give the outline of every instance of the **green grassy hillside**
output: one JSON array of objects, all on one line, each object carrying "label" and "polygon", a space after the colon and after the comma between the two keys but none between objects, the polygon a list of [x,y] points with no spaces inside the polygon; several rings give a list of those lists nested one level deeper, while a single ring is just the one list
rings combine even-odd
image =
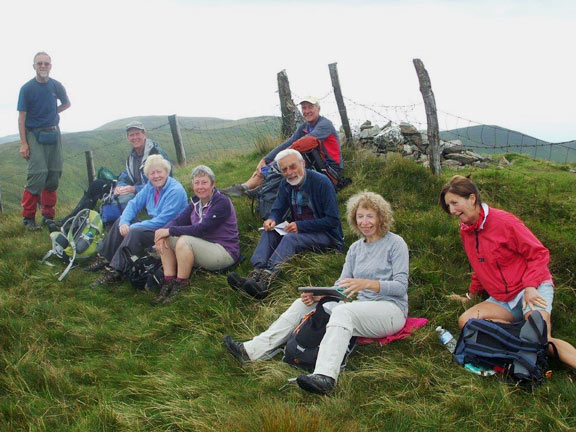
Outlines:
[{"label": "green grassy hillside", "polygon": [[[407,339],[384,346],[361,346],[354,352],[333,396],[323,398],[304,393],[295,385],[285,386],[287,379],[300,374],[278,358],[241,367],[226,353],[220,340],[228,332],[243,340],[265,329],[296,297],[298,285],[327,285],[337,277],[344,261],[344,254],[305,254],[287,264],[272,295],[260,303],[244,298],[227,287],[225,275],[194,271],[191,280],[191,290],[168,307],[151,307],[152,293],[136,292],[126,284],[91,291],[88,285],[96,277],[76,269],[61,283],[56,281],[56,268],[40,265],[38,261],[49,247],[48,234],[23,232],[17,215],[0,215],[0,431],[367,431],[474,430],[497,431],[567,431],[576,429],[576,398],[574,372],[554,363],[554,377],[533,391],[517,388],[496,378],[481,378],[456,365],[439,342],[433,329],[439,324],[457,334],[456,319],[464,308],[445,299],[446,294],[466,292],[470,271],[459,239],[457,222],[441,212],[437,204],[438,191],[451,173],[437,179],[424,169],[408,160],[379,158],[369,153],[345,153],[347,174],[354,182],[339,194],[340,210],[351,195],[364,188],[379,192],[390,201],[395,211],[395,232],[403,236],[410,248],[410,316],[430,318],[430,324]],[[536,162],[524,156],[506,154],[513,164],[504,169],[469,170],[489,204],[517,213],[551,251],[551,267],[557,283],[553,321],[555,335],[576,344],[575,287],[576,200],[573,192],[575,179],[568,166]],[[209,164],[217,174],[217,182],[224,187],[249,175],[262,154],[253,153],[246,156],[195,160]],[[259,220],[251,214],[249,201],[241,197],[234,200],[239,219],[243,255],[249,256],[257,241]],[[193,165],[177,171],[176,177],[186,182]],[[355,240],[346,228],[346,244]],[[249,270],[246,262],[240,266],[241,273]]]},{"label": "green grassy hillside", "polygon": [[[149,131],[149,137],[157,142],[168,154],[172,161],[176,161],[173,140],[166,116],[150,116],[118,120],[93,131],[63,134],[64,162],[64,170],[59,189],[59,201],[61,207],[69,206],[80,198],[88,185],[85,152],[91,149],[96,170],[103,165],[118,174],[124,169],[124,163],[130,149],[130,143],[126,140],[124,125],[134,119],[142,120]],[[258,142],[280,135],[280,119],[273,117],[258,117],[231,121],[232,120],[178,117],[182,139],[189,164],[200,158],[207,159],[217,158],[225,154],[244,154],[254,151]],[[18,155],[19,142],[0,145],[0,185],[2,189],[3,206],[6,211],[19,211],[22,191],[25,182],[26,162]]]}]

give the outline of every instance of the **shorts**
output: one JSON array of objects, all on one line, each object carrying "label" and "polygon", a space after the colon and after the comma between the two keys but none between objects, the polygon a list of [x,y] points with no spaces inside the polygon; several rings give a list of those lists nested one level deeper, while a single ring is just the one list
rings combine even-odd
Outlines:
[{"label": "shorts", "polygon": [[[524,319],[525,314],[531,311],[530,306],[522,307],[525,290],[522,290],[514,299],[508,302],[500,301],[490,296],[486,301],[499,305],[508,311],[513,315],[515,322]],[[539,285],[537,290],[541,297],[542,297],[546,300],[547,306],[544,308],[538,306],[534,306],[534,310],[544,310],[550,314],[551,314],[554,295],[554,288],[552,284],[546,282]]]},{"label": "shorts", "polygon": [[179,239],[187,245],[194,255],[194,267],[199,267],[211,271],[216,271],[224,269],[233,265],[235,261],[222,245],[191,236],[170,236],[169,241],[170,249],[174,250],[177,242]]}]

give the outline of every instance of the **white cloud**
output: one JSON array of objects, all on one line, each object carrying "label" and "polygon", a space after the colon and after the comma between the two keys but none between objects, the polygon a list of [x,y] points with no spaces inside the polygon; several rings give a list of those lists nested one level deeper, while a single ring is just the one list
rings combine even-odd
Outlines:
[{"label": "white cloud", "polygon": [[[92,129],[117,118],[139,115],[170,114],[232,118],[279,113],[275,73],[286,68],[294,94],[323,96],[332,91],[327,64],[337,61],[344,95],[350,99],[368,105],[404,105],[422,102],[412,59],[421,57],[430,74],[439,109],[486,124],[496,124],[552,141],[576,139],[571,106],[576,94],[571,78],[575,64],[569,45],[575,22],[572,5],[564,1],[458,2],[452,1],[276,2],[115,1],[92,3],[55,0],[39,14],[26,14],[27,32],[21,30],[23,14],[41,2],[15,2],[4,17],[0,37],[15,44],[5,44],[3,78],[0,84],[0,136],[16,133],[16,103],[19,87],[34,74],[31,67],[33,53],[42,49],[51,53],[54,64],[52,75],[66,86],[74,106],[62,115],[62,128],[67,131]],[[323,104],[323,112],[339,121],[330,96]],[[349,103],[350,116],[364,117],[365,110]]]}]

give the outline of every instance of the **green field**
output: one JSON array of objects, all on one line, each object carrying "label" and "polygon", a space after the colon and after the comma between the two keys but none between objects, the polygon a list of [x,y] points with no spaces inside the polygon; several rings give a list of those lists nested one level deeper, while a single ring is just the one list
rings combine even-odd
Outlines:
[{"label": "green field", "polygon": [[[353,353],[332,397],[320,397],[304,393],[295,385],[285,386],[287,380],[300,372],[276,359],[241,367],[225,351],[220,340],[227,332],[243,340],[265,329],[297,296],[296,286],[330,284],[338,275],[344,260],[344,254],[307,254],[296,258],[286,266],[272,295],[260,303],[244,298],[227,287],[225,276],[197,271],[191,276],[191,290],[168,307],[151,307],[152,293],[136,292],[126,284],[91,291],[88,284],[96,277],[75,268],[61,284],[56,279],[56,269],[37,262],[50,246],[47,233],[30,233],[22,231],[20,218],[14,214],[0,214],[0,370],[0,431],[421,431],[567,431],[576,429],[576,395],[573,371],[553,362],[554,376],[543,385],[532,390],[521,389],[499,379],[476,377],[454,363],[433,330],[439,324],[457,334],[456,318],[464,309],[444,296],[467,291],[470,269],[460,244],[457,222],[441,212],[437,204],[439,189],[452,172],[437,178],[411,161],[346,150],[346,172],[354,183],[339,193],[340,210],[351,194],[367,188],[386,196],[395,210],[395,232],[403,236],[410,249],[409,316],[430,318],[431,323],[409,338],[383,346],[361,346]],[[470,169],[462,174],[472,174],[489,204],[518,214],[551,251],[551,267],[557,287],[552,321],[555,335],[576,344],[575,289],[576,199],[573,192],[576,179],[569,166],[534,161],[524,156],[506,154],[513,164],[503,169]],[[197,159],[212,166],[222,187],[249,175],[262,153],[241,156]],[[242,197],[234,200],[241,230],[242,254],[249,257],[258,239],[259,219],[251,214],[249,201]],[[176,171],[176,177],[186,182],[193,165]],[[355,240],[346,228],[346,244]],[[249,270],[244,261],[239,271]]]},{"label": "green field", "polygon": [[[233,121],[209,118],[196,118],[180,117],[178,121],[181,131],[182,140],[188,161],[191,165],[200,159],[209,160],[226,155],[238,155],[253,152],[258,142],[280,135],[280,120],[275,117],[257,117]],[[63,134],[64,170],[59,189],[59,203],[66,205],[78,200],[88,185],[85,151],[92,151],[95,168],[107,167],[117,174],[123,170],[125,161],[130,149],[130,144],[126,139],[124,127],[131,119],[122,119],[102,126],[94,131]],[[21,196],[26,177],[26,162],[18,155],[19,142],[0,145],[0,163],[2,167],[0,179],[4,209],[8,211],[19,211]],[[136,118],[146,125],[149,137],[159,143],[173,161],[177,161],[167,116],[150,116]]]}]

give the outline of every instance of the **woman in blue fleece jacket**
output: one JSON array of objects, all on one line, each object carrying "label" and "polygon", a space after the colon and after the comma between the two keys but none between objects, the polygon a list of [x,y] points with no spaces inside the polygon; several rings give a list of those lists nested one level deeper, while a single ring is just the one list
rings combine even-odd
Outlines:
[{"label": "woman in blue fleece jacket", "polygon": [[[154,234],[156,229],[165,225],[185,208],[187,203],[187,195],[183,186],[176,180],[169,176],[171,168],[170,163],[160,155],[150,155],[147,160],[144,167],[144,172],[149,181],[145,185],[129,203],[118,220],[114,224],[102,243],[96,261],[86,269],[90,271],[105,269],[102,277],[92,284],[92,287],[119,282],[128,262],[122,251],[124,247],[128,248],[132,254],[137,255],[154,244]],[[136,217],[145,209],[149,219],[140,221]]]}]

